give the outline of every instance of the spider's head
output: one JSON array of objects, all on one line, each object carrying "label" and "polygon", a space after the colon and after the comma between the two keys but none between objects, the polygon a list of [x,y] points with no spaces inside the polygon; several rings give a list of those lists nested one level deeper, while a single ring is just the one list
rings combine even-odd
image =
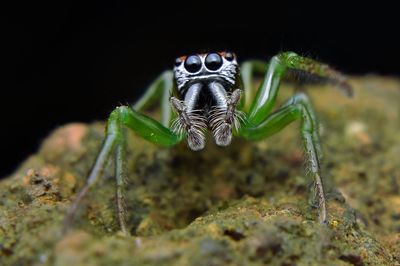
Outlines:
[{"label": "spider's head", "polygon": [[241,90],[238,64],[235,55],[229,52],[214,53],[190,55],[177,58],[175,62],[174,73],[178,98],[171,97],[171,105],[178,115],[172,126],[173,130],[177,133],[186,133],[189,147],[193,150],[201,150],[205,145],[205,139],[204,132],[208,129],[212,131],[216,144],[220,146],[226,146],[231,143],[233,127],[237,129],[240,125],[240,121],[243,117],[242,113],[235,109],[240,100]]},{"label": "spider's head", "polygon": [[205,82],[215,80],[219,80],[233,88],[236,83],[238,75],[238,65],[235,54],[230,52],[221,52],[217,53],[213,52],[206,54],[196,54],[188,56],[184,56],[180,57],[175,60],[174,75],[177,89],[180,94],[184,94],[188,87],[195,82]]}]

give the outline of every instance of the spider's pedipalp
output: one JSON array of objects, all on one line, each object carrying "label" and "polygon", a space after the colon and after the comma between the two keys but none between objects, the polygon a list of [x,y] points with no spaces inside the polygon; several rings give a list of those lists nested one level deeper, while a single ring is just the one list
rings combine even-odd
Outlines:
[{"label": "spider's pedipalp", "polygon": [[237,89],[230,94],[230,95],[226,97],[226,106],[214,106],[209,117],[209,124],[213,133],[215,141],[218,146],[227,146],[231,143],[232,137],[232,127],[233,125],[237,131],[240,126],[240,117],[241,115],[243,120],[243,114],[236,110],[236,106],[240,100],[241,90]]},{"label": "spider's pedipalp", "polygon": [[223,146],[221,147],[227,146],[231,143],[232,137],[232,125],[224,121],[212,132],[214,132],[214,136],[215,142],[218,146]]},{"label": "spider's pedipalp", "polygon": [[191,150],[197,151],[203,149],[205,145],[205,140],[204,131],[207,126],[206,124],[206,120],[201,114],[198,110],[190,110],[185,104],[185,102],[181,101],[174,97],[171,97],[170,101],[173,108],[178,113],[178,117],[174,120],[171,127],[173,131],[177,134],[182,134],[185,132],[187,135],[188,145]]}]

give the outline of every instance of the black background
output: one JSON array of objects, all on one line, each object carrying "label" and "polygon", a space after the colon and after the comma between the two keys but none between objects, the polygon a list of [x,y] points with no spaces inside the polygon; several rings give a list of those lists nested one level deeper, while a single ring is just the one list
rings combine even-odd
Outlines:
[{"label": "black background", "polygon": [[36,151],[41,141],[52,129],[69,122],[79,121],[83,122],[104,119],[117,104],[133,102],[156,76],[164,70],[170,68],[175,57],[200,51],[229,49],[237,53],[241,60],[252,58],[267,59],[281,50],[291,50],[324,61],[349,74],[375,73],[389,75],[400,75],[398,8],[381,1],[353,6],[348,3],[326,2],[319,5],[301,3],[295,4],[261,1],[254,2],[248,1],[223,3],[187,2],[180,4],[170,2],[148,1],[146,5],[100,2],[83,4],[66,1],[49,4],[19,4],[1,9],[5,27],[2,32],[3,54],[2,64],[6,69],[1,80],[1,113],[0,148],[2,156],[0,166],[0,177],[8,174],[29,154]]}]

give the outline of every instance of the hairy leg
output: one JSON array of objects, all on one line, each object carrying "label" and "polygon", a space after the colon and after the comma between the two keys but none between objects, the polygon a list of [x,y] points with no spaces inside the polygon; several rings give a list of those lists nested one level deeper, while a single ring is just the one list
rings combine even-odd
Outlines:
[{"label": "hairy leg", "polygon": [[257,140],[265,138],[274,134],[280,131],[292,122],[298,119],[301,119],[301,135],[305,150],[310,174],[313,179],[316,195],[318,199],[319,211],[319,219],[321,223],[326,223],[327,219],[326,200],[321,173],[320,158],[320,147],[316,125],[317,125],[316,119],[310,103],[306,95],[300,92],[291,98],[278,110],[270,115],[263,121],[257,125],[247,127],[246,130],[240,132],[241,136],[249,140]]},{"label": "hairy leg", "polygon": [[282,105],[281,108],[294,104],[302,104],[305,108],[310,116],[313,130],[312,131],[312,136],[317,152],[318,157],[321,162],[321,160],[323,155],[319,134],[319,125],[317,117],[316,117],[314,109],[310,101],[308,96],[304,93],[301,92],[297,93]]},{"label": "hairy leg", "polygon": [[73,202],[64,220],[63,230],[64,232],[69,228],[82,199],[102,174],[107,163],[111,159],[111,155],[115,152],[116,173],[117,189],[117,199],[118,217],[121,229],[124,234],[128,234],[125,222],[125,211],[123,199],[123,187],[126,176],[124,171],[125,153],[125,140],[124,127],[127,127],[143,138],[155,144],[162,146],[173,146],[183,138],[175,134],[168,128],[171,118],[171,112],[168,99],[170,90],[172,83],[172,77],[171,72],[165,72],[162,76],[153,83],[143,97],[133,106],[138,110],[144,109],[154,103],[157,99],[161,99],[162,115],[162,124],[125,106],[117,107],[110,115],[107,126],[106,136],[98,156],[87,180],[86,184],[80,191]]},{"label": "hairy leg", "polygon": [[123,128],[121,130],[122,137],[116,148],[115,157],[115,166],[116,188],[117,214],[121,230],[124,235],[128,235],[129,233],[127,229],[126,222],[126,217],[124,195],[123,190],[126,182],[125,163],[125,133]]},{"label": "hairy leg", "polygon": [[[346,91],[348,95],[352,95],[352,89],[346,81],[346,77],[325,64],[319,62],[299,55],[293,52],[285,52],[277,55],[272,58],[269,63],[262,83],[256,94],[248,113],[248,119],[249,125],[256,125],[262,122],[271,111],[275,104],[281,81],[286,74],[296,72],[301,74],[300,78],[307,80],[307,77],[317,77],[326,82],[334,84]],[[248,68],[256,63],[250,62]],[[245,74],[243,78],[248,79],[248,74]],[[244,84],[248,83],[244,81]],[[245,92],[247,89],[245,86]]]}]

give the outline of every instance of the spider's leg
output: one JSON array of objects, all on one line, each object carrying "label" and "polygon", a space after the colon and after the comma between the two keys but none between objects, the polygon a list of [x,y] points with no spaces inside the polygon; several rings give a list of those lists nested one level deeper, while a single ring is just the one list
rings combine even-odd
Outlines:
[{"label": "spider's leg", "polygon": [[[161,98],[162,114],[164,125],[159,122],[132,109],[126,106],[118,107],[110,114],[107,125],[106,136],[96,160],[87,180],[86,184],[79,192],[70,207],[64,220],[63,228],[63,232],[66,232],[70,226],[80,203],[89,190],[101,176],[107,163],[111,158],[112,154],[115,150],[116,160],[117,204],[119,221],[122,231],[127,234],[126,226],[124,220],[124,216],[123,195],[122,191],[125,178],[124,168],[125,142],[124,127],[128,128],[143,138],[155,144],[166,147],[175,145],[182,140],[182,136],[177,135],[168,128],[165,125],[169,124],[171,117],[171,111],[168,109],[169,85],[172,85],[172,77],[171,72],[165,72],[150,88],[144,95],[145,100],[141,99],[133,106],[139,110],[148,107],[157,100],[157,97]],[[171,82],[167,81],[170,77]]]},{"label": "spider's leg", "polygon": [[319,161],[321,161],[323,154],[323,153],[320,140],[319,131],[319,125],[317,117],[316,117],[314,109],[311,102],[306,94],[301,92],[298,92],[281,106],[281,108],[283,108],[289,105],[300,103],[305,106],[305,108],[308,112],[310,116],[310,121],[312,124],[312,137],[314,142],[318,157]]},{"label": "spider's leg", "polygon": [[[149,87],[144,94],[132,107],[134,110],[139,111],[150,107],[160,100],[161,114],[161,123],[166,127],[168,127],[171,121],[171,113],[172,113],[169,101],[170,94],[173,86],[173,75],[172,71],[166,71],[158,77]],[[128,234],[125,217],[126,217],[125,205],[123,192],[126,181],[125,164],[125,130],[122,129],[123,138],[121,138],[121,143],[117,143],[115,158],[115,172],[117,187],[116,194],[118,218],[121,230],[126,235]]]},{"label": "spider's leg", "polygon": [[314,137],[318,135],[316,126],[315,116],[308,99],[306,95],[302,93],[298,93],[288,100],[286,104],[275,112],[271,114],[263,121],[257,125],[249,126],[240,131],[241,136],[250,140],[257,140],[265,138],[274,134],[280,131],[290,123],[297,119],[301,119],[301,134],[307,156],[307,160],[309,164],[309,171],[312,176],[314,183],[316,196],[318,197],[319,213],[319,218],[321,223],[326,223],[327,219],[326,201],[325,196],[321,173],[319,149],[319,143],[318,138]]},{"label": "spider's leg", "polygon": [[137,111],[141,111],[153,105],[158,101],[160,101],[161,111],[161,121],[163,125],[167,127],[170,123],[172,110],[169,104],[169,99],[173,86],[173,75],[172,71],[168,70],[161,74],[149,87],[146,91],[143,96],[132,105],[132,108]]},{"label": "spider's leg", "polygon": [[267,70],[268,64],[263,61],[255,60],[251,60],[245,62],[241,64],[240,70],[242,81],[243,86],[245,89],[242,97],[244,98],[244,104],[243,111],[248,111],[249,107],[250,109],[251,102],[254,98],[256,90],[254,87],[255,80],[254,76],[257,75],[264,75]]},{"label": "spider's leg", "polygon": [[293,52],[285,52],[277,55],[272,58],[269,63],[268,68],[263,81],[256,95],[248,113],[248,120],[249,124],[257,125],[262,122],[271,111],[275,104],[280,82],[285,75],[286,74],[296,72],[301,74],[300,78],[306,78],[306,82],[308,76],[313,77],[318,77],[323,81],[333,83],[351,95],[352,91],[344,76],[327,65],[305,57],[300,56]]},{"label": "spider's leg", "polygon": [[126,224],[126,212],[123,189],[126,183],[125,162],[126,162],[125,157],[125,137],[126,137],[124,128],[120,130],[123,137],[121,139],[120,143],[118,143],[116,147],[115,158],[115,166],[116,188],[117,214],[121,231],[125,235],[129,235]]},{"label": "spider's leg", "polygon": [[117,152],[117,179],[120,187],[124,178],[122,169],[124,136],[122,132],[124,126],[131,130],[141,137],[155,144],[166,147],[173,146],[182,140],[182,137],[173,133],[170,129],[165,127],[157,121],[145,115],[139,113],[126,106],[119,106],[110,115],[107,126],[105,142],[104,141],[99,154],[91,171],[86,184],[78,194],[71,206],[64,221],[64,231],[68,228],[81,201],[87,192],[95,183],[103,173],[105,167],[116,147],[118,147]]},{"label": "spider's leg", "polygon": [[116,140],[116,134],[111,133],[112,130],[108,130],[107,136],[103,142],[100,153],[99,153],[90,173],[85,185],[78,193],[68,210],[63,222],[63,234],[68,230],[79,207],[82,200],[89,190],[94,184],[102,173],[106,164],[108,161],[115,146]]}]

